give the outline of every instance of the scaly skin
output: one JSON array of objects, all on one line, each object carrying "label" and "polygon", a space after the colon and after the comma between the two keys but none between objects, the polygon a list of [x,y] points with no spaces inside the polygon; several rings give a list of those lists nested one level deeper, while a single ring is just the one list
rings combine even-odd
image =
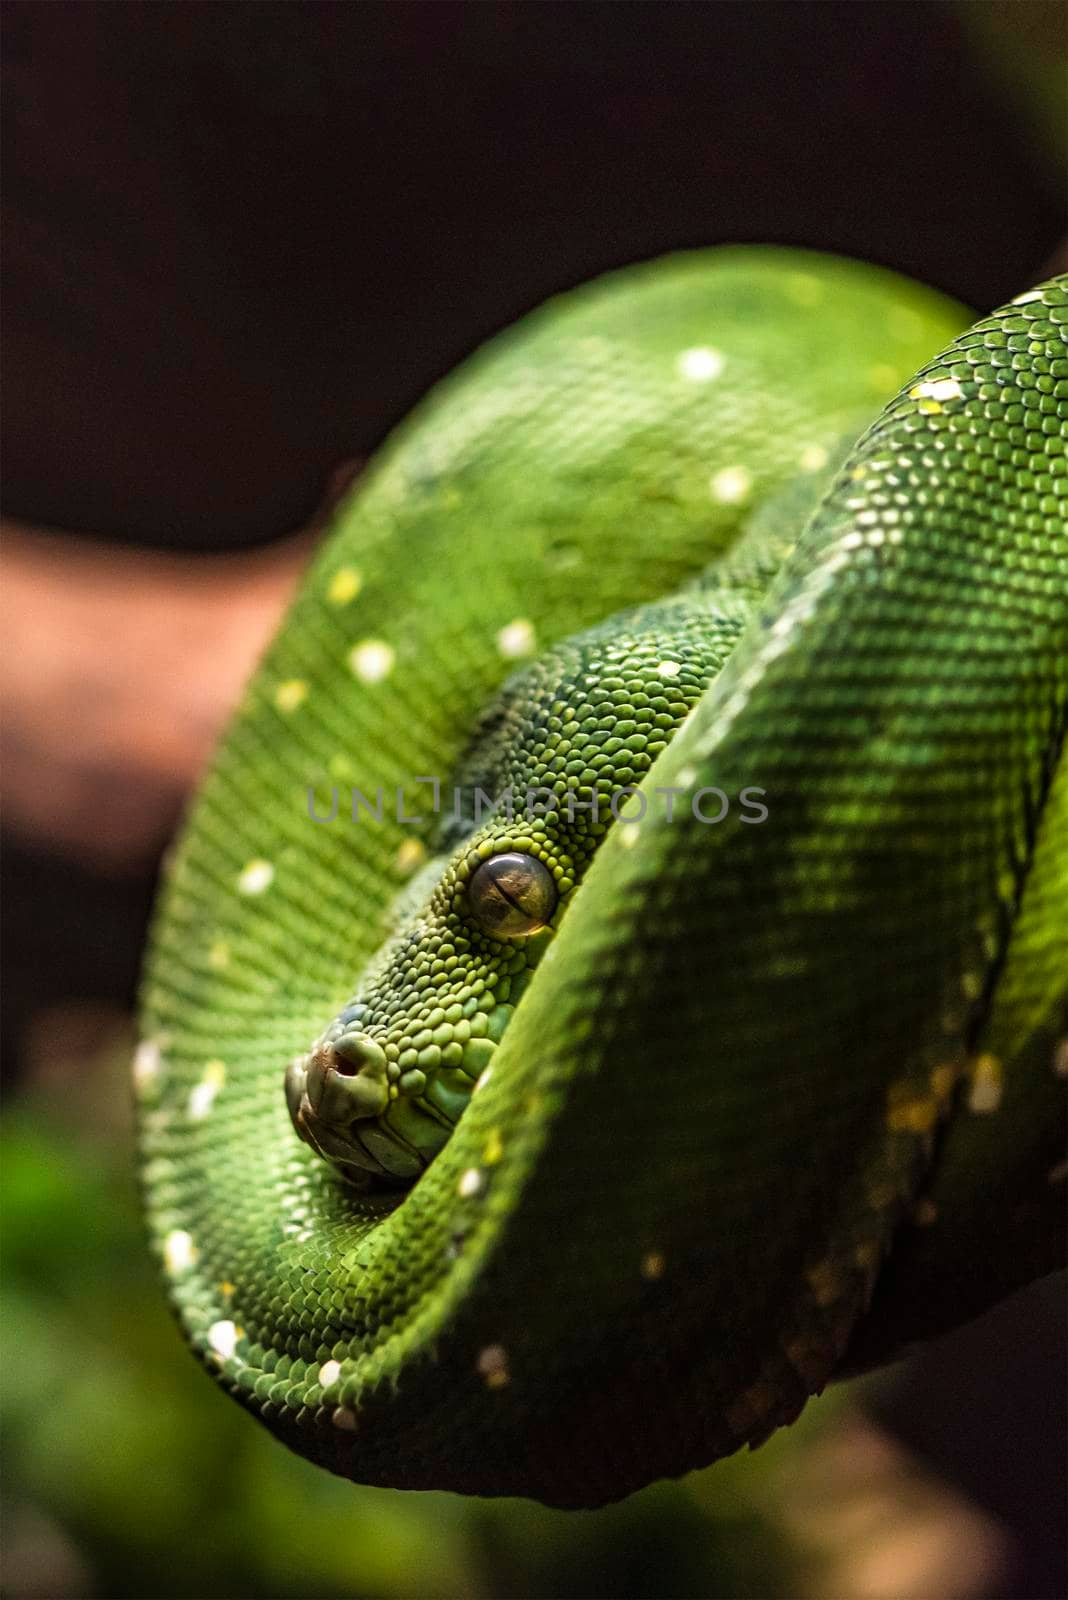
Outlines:
[{"label": "scaly skin", "polygon": [[[508,683],[488,713],[473,750],[442,797],[463,819],[443,830],[442,843],[460,833],[460,843],[430,862],[418,881],[418,895],[403,894],[398,927],[353,997],[308,1055],[293,1061],[286,1085],[297,1132],[349,1177],[412,1180],[437,1154],[490,1067],[503,1033],[608,828],[627,799],[722,665],[752,612],[760,591],[727,585],[625,612],[557,646]],[[488,921],[476,903],[480,867],[508,858],[512,865],[511,902],[514,917],[516,882],[540,879],[548,899],[543,917],[513,919],[525,925],[514,935],[499,926],[508,901],[491,892]],[[475,796],[498,802],[487,821],[474,825]],[[716,797],[705,798],[705,814],[721,809]],[[435,964],[444,967],[444,983],[434,983]],[[758,820],[761,811],[747,798],[750,817]]]},{"label": "scaly skin", "polygon": [[[961,1318],[1063,1259],[1061,1132],[1068,976],[1068,784],[1061,759],[1068,691],[1067,282],[1062,277],[964,333],[958,308],[885,272],[798,252],[723,248],[632,269],[551,304],[481,353],[423,403],[348,502],[232,725],[169,869],[146,976],[138,1084],[150,1229],[187,1336],[222,1383],[296,1450],[360,1481],[596,1504],[764,1438],[837,1371],[870,1363]],[[525,779],[633,781],[685,797],[601,832],[562,818],[434,825],[418,775]],[[331,787],[404,791],[421,824],[309,820],[307,786]],[[830,453],[899,389],[849,455],[806,526],[805,505]],[[506,848],[542,862],[532,877],[470,880]],[[532,904],[552,928],[502,939],[485,925]],[[705,824],[685,801],[713,784],[735,800],[721,824]],[[346,1181],[294,1132],[281,1080],[303,1130],[364,1184]],[[769,817],[753,827],[735,797],[763,788]],[[523,654],[533,666],[486,707]],[[323,1039],[355,995],[366,1008]]]}]

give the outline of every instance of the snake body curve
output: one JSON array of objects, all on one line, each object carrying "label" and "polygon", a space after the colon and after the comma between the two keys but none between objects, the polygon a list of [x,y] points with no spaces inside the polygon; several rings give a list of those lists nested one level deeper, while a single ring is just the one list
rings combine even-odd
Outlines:
[{"label": "snake body curve", "polygon": [[[598,1504],[766,1437],[842,1368],[869,1365],[967,1316],[1063,1259],[1062,1074],[1068,1067],[1068,778],[1062,756],[1068,695],[1068,279],[1056,279],[968,329],[960,307],[880,270],[799,251],[724,247],[628,269],[549,304],[481,351],[416,409],[346,503],[236,716],[169,865],[149,955],[136,1074],[150,1233],[187,1338],[221,1383],[294,1449],[358,1481]],[[534,774],[568,786],[641,788],[596,835],[429,812],[431,784]],[[741,793],[761,795],[759,826]]]}]

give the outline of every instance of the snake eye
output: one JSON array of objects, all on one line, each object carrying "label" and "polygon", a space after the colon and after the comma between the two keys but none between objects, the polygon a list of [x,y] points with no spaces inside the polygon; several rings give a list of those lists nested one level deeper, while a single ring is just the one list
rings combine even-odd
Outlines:
[{"label": "snake eye", "polygon": [[518,852],[506,852],[489,858],[480,864],[473,873],[467,891],[469,909],[484,929],[495,936],[505,938],[531,934],[549,922],[557,904],[557,891],[553,875],[538,858]]}]

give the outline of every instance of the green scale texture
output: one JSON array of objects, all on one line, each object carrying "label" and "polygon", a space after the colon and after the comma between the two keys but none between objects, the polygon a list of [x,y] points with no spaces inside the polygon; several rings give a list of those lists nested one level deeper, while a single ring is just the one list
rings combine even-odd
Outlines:
[{"label": "green scale texture", "polygon": [[[170,864],[146,972],[138,1083],[149,1228],[186,1334],[218,1379],[296,1450],[360,1481],[596,1504],[762,1439],[838,1371],[882,1360],[1055,1265],[1063,1255],[1061,1161],[1068,955],[1068,801],[1061,757],[1068,692],[1068,282],[1058,278],[966,332],[959,308],[890,274],[829,258],[760,248],[704,251],[623,272],[548,305],[473,358],[402,426],[344,508],[237,714]],[[402,822],[310,823],[308,785],[412,790],[413,776],[560,764],[543,698],[573,680],[581,630],[672,593],[704,570],[676,617],[717,616],[716,592],[746,591],[732,625],[696,645],[693,713],[631,765],[642,787],[765,789],[768,820],[749,827],[736,805],[717,826],[657,805],[595,839],[482,831],[491,851],[522,837],[549,857],[562,895],[552,931],[526,942],[456,948],[462,896],[434,903],[439,861],[397,898],[420,855]],[[483,962],[485,991],[511,977],[490,1076],[411,1188],[359,1190],[296,1137],[282,1075],[351,1001],[371,961],[381,1037],[412,1008],[395,939],[413,924],[429,942],[429,986],[454,994]],[[514,684],[511,757],[486,718],[518,640],[545,660]],[[809,477],[884,404],[806,522]],[[632,662],[647,633],[616,620]],[[423,846],[468,859],[426,823]]]},{"label": "green scale texture", "polygon": [[[439,801],[451,813],[438,843],[460,836],[454,851],[436,856],[396,902],[396,930],[365,974],[353,1000],[322,1034],[323,1064],[309,1056],[294,1063],[290,1107],[303,1137],[347,1176],[410,1180],[439,1152],[492,1060],[501,1037],[605,832],[723,663],[751,615],[758,591],[707,580],[700,591],[623,613],[550,649],[536,664],[511,679],[487,713],[467,756]],[[504,939],[482,926],[467,902],[473,876],[483,861],[514,851],[543,864],[556,897],[552,921],[529,937]],[[489,820],[475,822],[477,796],[500,800]],[[341,1076],[329,1047],[343,1048],[347,1039],[354,1048]],[[718,813],[719,799],[704,796],[702,814]]]}]

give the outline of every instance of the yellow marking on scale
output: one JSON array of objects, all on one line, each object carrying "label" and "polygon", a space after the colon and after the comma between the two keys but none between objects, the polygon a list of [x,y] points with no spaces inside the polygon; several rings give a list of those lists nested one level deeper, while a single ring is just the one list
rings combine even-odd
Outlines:
[{"label": "yellow marking on scale", "polygon": [[327,592],[327,597],[330,604],[337,607],[345,606],[358,595],[362,586],[362,576],[358,569],[350,567],[342,567],[333,574]]},{"label": "yellow marking on scale", "polygon": [[427,851],[421,840],[414,838],[406,838],[400,845],[397,850],[394,864],[397,871],[405,875],[410,874],[425,862],[427,858]]},{"label": "yellow marking on scale", "polygon": [[277,709],[286,714],[290,714],[297,710],[308,697],[309,689],[307,682],[301,679],[291,679],[279,683],[274,693],[274,703]]}]

